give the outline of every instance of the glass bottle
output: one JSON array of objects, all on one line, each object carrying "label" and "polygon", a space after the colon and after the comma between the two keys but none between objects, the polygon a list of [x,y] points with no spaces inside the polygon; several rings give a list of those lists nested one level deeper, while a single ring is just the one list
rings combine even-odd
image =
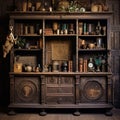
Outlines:
[{"label": "glass bottle", "polygon": [[27,11],[27,0],[23,0],[22,5],[22,11],[25,12]]},{"label": "glass bottle", "polygon": [[98,21],[98,23],[96,27],[96,33],[97,35],[101,35],[101,28],[100,21]]},{"label": "glass bottle", "polygon": [[31,0],[28,0],[28,8],[27,6],[29,12],[30,11],[32,10],[32,4]]},{"label": "glass bottle", "polygon": [[37,0],[36,3],[36,8],[35,6],[36,10],[36,11],[40,11],[41,4],[40,0]]},{"label": "glass bottle", "polygon": [[55,0],[52,0],[51,2],[51,6],[53,11],[55,10]]}]

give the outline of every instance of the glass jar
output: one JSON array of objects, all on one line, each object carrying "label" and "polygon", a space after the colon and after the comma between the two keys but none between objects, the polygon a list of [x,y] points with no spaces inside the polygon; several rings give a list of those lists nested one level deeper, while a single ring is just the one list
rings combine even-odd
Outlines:
[{"label": "glass jar", "polygon": [[55,22],[53,24],[53,33],[56,34],[57,34],[58,24],[59,23]]},{"label": "glass jar", "polygon": [[51,71],[55,72],[59,72],[59,62],[57,61],[53,61],[53,70]]},{"label": "glass jar", "polygon": [[97,47],[98,48],[102,48],[102,38],[98,38],[96,39]]}]

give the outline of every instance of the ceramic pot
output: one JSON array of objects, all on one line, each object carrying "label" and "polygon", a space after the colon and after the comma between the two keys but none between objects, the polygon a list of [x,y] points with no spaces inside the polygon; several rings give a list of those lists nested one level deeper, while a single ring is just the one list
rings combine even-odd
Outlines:
[{"label": "ceramic pot", "polygon": [[59,0],[58,6],[58,10],[62,11],[66,11],[67,10],[69,6],[69,2],[66,0],[61,0],[60,2]]},{"label": "ceramic pot", "polygon": [[89,43],[88,45],[89,49],[94,49],[95,48],[95,44],[93,43]]},{"label": "ceramic pot", "polygon": [[99,10],[99,9],[98,5],[92,4],[91,9],[92,12],[98,12]]},{"label": "ceramic pot", "polygon": [[32,71],[32,67],[28,65],[29,66],[25,66],[25,71],[27,72],[31,72]]}]

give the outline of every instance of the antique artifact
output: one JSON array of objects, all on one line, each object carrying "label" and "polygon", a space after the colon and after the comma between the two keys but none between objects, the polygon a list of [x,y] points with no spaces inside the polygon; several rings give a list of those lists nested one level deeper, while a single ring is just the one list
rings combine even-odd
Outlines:
[{"label": "antique artifact", "polygon": [[92,4],[91,7],[91,11],[94,12],[98,12],[99,8],[98,10],[98,5],[94,4]]},{"label": "antique artifact", "polygon": [[90,58],[88,64],[88,71],[90,72],[94,72],[94,68],[95,70],[94,65],[93,58]]},{"label": "antique artifact", "polygon": [[67,61],[64,61],[62,64],[62,70],[63,72],[67,72],[68,70],[68,66]]},{"label": "antique artifact", "polygon": [[96,40],[97,44],[97,48],[102,48],[102,38],[97,38]]},{"label": "antique artifact", "polygon": [[62,0],[58,2],[58,10],[61,11],[67,11],[69,7],[69,1],[67,0]]},{"label": "antique artifact", "polygon": [[57,34],[58,24],[59,23],[55,22],[53,24],[53,33],[56,34]]},{"label": "antique artifact", "polygon": [[13,32],[12,34],[13,26],[9,26],[10,32],[8,36],[6,37],[6,41],[4,45],[3,46],[3,56],[5,59],[7,55],[10,51],[14,45],[14,44],[17,39],[17,36],[15,39]]},{"label": "antique artifact", "polygon": [[26,64],[25,66],[24,64],[24,70],[27,72],[32,72],[32,66]]},{"label": "antique artifact", "polygon": [[95,48],[95,44],[93,43],[89,43],[88,45],[89,49],[94,49]]},{"label": "antique artifact", "polygon": [[59,62],[57,61],[53,61],[52,71],[55,72],[59,72]]},{"label": "antique artifact", "polygon": [[14,72],[22,72],[22,63],[14,63]]},{"label": "antique artifact", "polygon": [[37,1],[36,4],[36,11],[40,11],[41,6],[41,2],[39,1]]},{"label": "antique artifact", "polygon": [[101,28],[102,28],[100,24],[100,21],[98,21],[98,23],[96,27],[96,33],[97,35],[101,35]]},{"label": "antique artifact", "polygon": [[98,72],[102,71],[100,70],[101,62],[101,57],[98,56],[94,58],[95,64],[97,68],[96,69],[97,73]]}]

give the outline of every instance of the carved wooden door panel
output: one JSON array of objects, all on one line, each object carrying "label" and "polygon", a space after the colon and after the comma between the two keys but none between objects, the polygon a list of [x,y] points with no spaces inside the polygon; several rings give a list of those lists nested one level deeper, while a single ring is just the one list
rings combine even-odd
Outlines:
[{"label": "carved wooden door panel", "polygon": [[62,76],[64,77],[58,76],[48,76],[50,77],[45,77],[46,83],[46,103],[49,104],[53,104],[51,103],[58,104],[63,104],[74,103],[74,78],[72,77],[66,77]]},{"label": "carved wooden door panel", "polygon": [[15,77],[15,81],[14,85],[15,89],[14,88],[15,99],[14,97],[15,101],[13,102],[18,103],[27,103],[25,104],[30,103],[39,103],[40,101],[40,81],[38,77],[18,77],[20,78]]},{"label": "carved wooden door panel", "polygon": [[[111,57],[112,58],[111,61],[112,63],[111,66],[112,64],[111,68],[113,75],[113,82],[114,94],[113,99],[114,99],[113,103],[116,107],[120,107],[120,8],[119,10],[120,6],[120,2],[119,0],[115,0],[115,1],[110,0],[108,1],[109,7],[113,12],[112,23],[111,22],[112,26],[111,41],[111,50],[112,48]],[[117,88],[119,89],[116,89]]]}]

